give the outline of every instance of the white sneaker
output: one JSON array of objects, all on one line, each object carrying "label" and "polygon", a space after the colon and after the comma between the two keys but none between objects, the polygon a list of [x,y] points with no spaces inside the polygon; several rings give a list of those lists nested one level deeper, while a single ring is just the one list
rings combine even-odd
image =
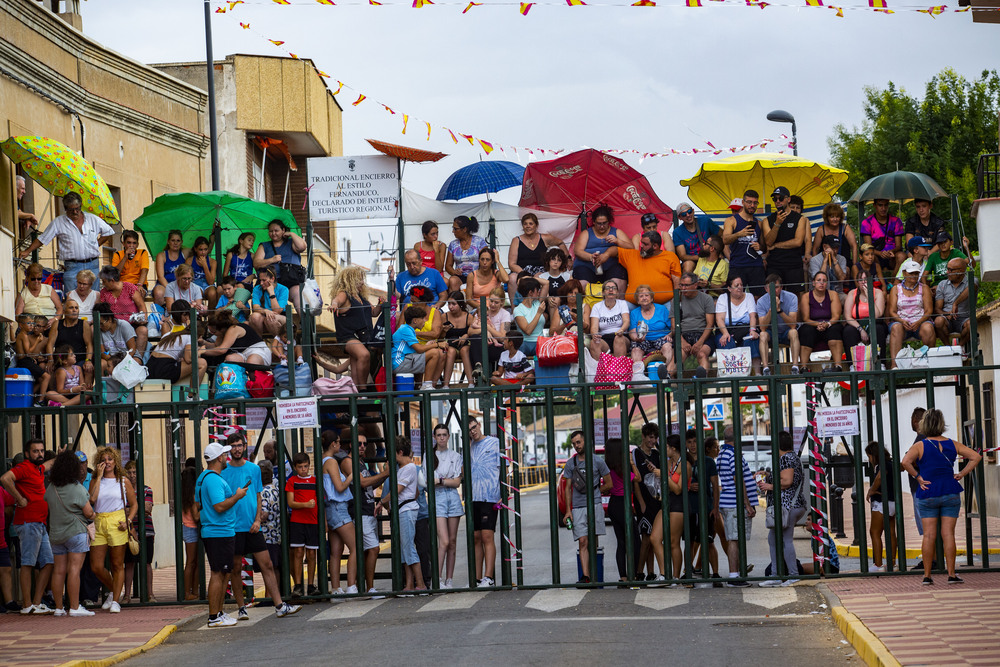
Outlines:
[{"label": "white sneaker", "polygon": [[869,572],[882,572],[884,571],[884,567],[873,565],[869,568]]},{"label": "white sneaker", "polygon": [[434,385],[432,382],[426,381],[421,384],[420,390],[430,390],[434,389]]},{"label": "white sneaker", "polygon": [[786,587],[791,586],[800,581],[799,579],[789,579],[782,582],[781,586]]},{"label": "white sneaker", "polygon": [[650,583],[649,585],[653,585],[660,586],[665,585],[666,579],[664,575],[660,574],[655,577]]},{"label": "white sneaker", "polygon": [[63,608],[58,608],[54,610],[53,615],[58,617],[61,616],[66,616],[67,614],[66,610]]},{"label": "white sneaker", "polygon": [[493,578],[485,576],[477,583],[477,588],[487,588],[492,587],[496,584]]},{"label": "white sneaker", "polygon": [[121,612],[121,608],[119,603],[113,601],[110,606],[109,608],[109,612],[112,613],[119,613]]},{"label": "white sneaker", "polygon": [[367,595],[371,596],[371,599],[383,599],[386,597],[379,594],[379,591],[375,587],[371,587],[367,592]]},{"label": "white sneaker", "polygon": [[784,585],[781,580],[771,579],[773,580],[768,580],[760,582],[759,585],[761,587],[776,587]]},{"label": "white sneaker", "polygon": [[86,609],[81,605],[74,609],[70,609],[68,613],[69,617],[77,617],[94,616],[96,612]]},{"label": "white sneaker", "polygon": [[237,620],[228,616],[224,613],[220,613],[215,619],[208,619],[208,627],[212,628],[215,627],[229,627],[237,624]]},{"label": "white sneaker", "polygon": [[342,591],[346,594],[357,594],[359,591],[356,585],[352,585],[354,586],[349,586],[346,590]]},{"label": "white sneaker", "polygon": [[33,605],[29,605],[29,606],[20,610],[20,614],[24,615],[28,615],[33,613],[35,606]]},{"label": "white sneaker", "polygon": [[102,605],[102,609],[106,611],[109,610],[113,601],[113,594],[109,592],[105,601]]},{"label": "white sneaker", "polygon": [[332,596],[333,595],[342,595],[346,592],[345,591],[342,587],[338,587],[337,589],[331,591]]},{"label": "white sneaker", "polygon": [[31,613],[34,615],[46,615],[53,614],[55,610],[48,607],[43,603],[38,605],[34,605],[33,609]]},{"label": "white sneaker", "polygon": [[441,589],[449,589],[453,588],[452,581],[453,580],[449,578],[444,581],[441,585]]}]

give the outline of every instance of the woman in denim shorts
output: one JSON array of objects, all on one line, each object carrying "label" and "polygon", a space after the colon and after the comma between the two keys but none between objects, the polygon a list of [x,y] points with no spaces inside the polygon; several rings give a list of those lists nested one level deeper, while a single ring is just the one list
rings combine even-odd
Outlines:
[{"label": "woman in denim shorts", "polygon": [[[934,558],[937,524],[940,519],[949,584],[965,583],[955,572],[956,545],[955,540],[955,529],[961,506],[962,485],[958,482],[980,463],[981,455],[963,444],[943,436],[946,426],[943,414],[939,409],[930,409],[923,415],[918,430],[926,437],[912,446],[902,460],[902,467],[916,480],[918,487],[913,496],[923,525],[922,555],[924,566],[923,585],[932,585],[931,569]],[[967,463],[956,473],[953,468],[958,455],[966,459]],[[919,474],[913,465],[919,461]]]},{"label": "woman in denim shorts", "polygon": [[331,438],[325,447],[322,462],[323,475],[322,480],[325,493],[325,514],[331,543],[335,534],[349,551],[347,571],[347,589],[342,589],[339,585],[339,575],[341,566],[340,557],[336,557],[332,548],[328,572],[336,575],[331,584],[336,587],[330,592],[334,594],[358,594],[357,581],[357,559],[354,522],[348,509],[348,503],[354,498],[350,488],[354,475],[344,475],[335,456],[341,449],[339,438]]},{"label": "woman in denim shorts", "polygon": [[195,468],[187,467],[181,472],[182,490],[182,535],[185,551],[184,577],[185,585],[185,600],[193,600],[198,599],[198,585],[196,580],[198,567],[197,554],[197,548],[199,536],[198,524],[199,518],[199,512],[195,499],[195,490],[197,475]]},{"label": "woman in denim shorts", "polygon": [[44,495],[49,508],[48,522],[50,529],[50,540],[54,563],[51,589],[56,603],[55,616],[64,616],[68,613],[63,607],[63,585],[69,598],[69,616],[93,616],[95,612],[85,609],[80,603],[80,571],[90,549],[87,525],[95,516],[86,490],[79,482],[80,464],[73,451],[63,451],[56,456],[50,476],[51,482]]},{"label": "woman in denim shorts", "polygon": [[456,559],[457,537],[460,519],[464,514],[462,502],[458,490],[462,486],[463,474],[463,465],[462,456],[448,447],[450,432],[444,424],[438,424],[434,430],[434,492],[438,541],[438,562],[441,569],[441,589],[451,588]]}]

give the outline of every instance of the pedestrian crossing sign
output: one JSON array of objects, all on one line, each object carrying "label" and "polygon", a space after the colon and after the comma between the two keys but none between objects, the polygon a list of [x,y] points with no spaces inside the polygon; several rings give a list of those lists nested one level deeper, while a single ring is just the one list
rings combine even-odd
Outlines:
[{"label": "pedestrian crossing sign", "polygon": [[706,404],[706,417],[709,422],[719,421],[725,421],[724,412],[722,402],[718,403],[710,403]]}]

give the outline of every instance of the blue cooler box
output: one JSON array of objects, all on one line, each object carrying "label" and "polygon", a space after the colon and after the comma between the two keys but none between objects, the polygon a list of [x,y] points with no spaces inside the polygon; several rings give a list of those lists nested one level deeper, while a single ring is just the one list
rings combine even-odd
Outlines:
[{"label": "blue cooler box", "polygon": [[538,365],[535,368],[535,385],[551,385],[566,386],[570,384],[569,372],[570,370],[570,364],[565,365],[545,367]]},{"label": "blue cooler box", "polygon": [[34,381],[29,370],[24,368],[13,367],[8,369],[5,374],[6,390],[6,406],[8,409],[15,408],[30,408],[33,404],[33,389]]}]

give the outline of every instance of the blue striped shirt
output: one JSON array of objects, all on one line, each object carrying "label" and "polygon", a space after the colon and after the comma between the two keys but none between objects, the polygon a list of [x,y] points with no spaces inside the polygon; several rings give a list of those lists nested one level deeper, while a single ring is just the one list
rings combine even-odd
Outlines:
[{"label": "blue striped shirt", "polygon": [[[720,453],[716,460],[721,489],[719,508],[733,509],[737,507],[737,485],[735,479],[735,450],[733,445],[725,442],[720,448]],[[755,479],[750,470],[745,459],[742,463],[744,484],[751,505],[758,506],[758,490]]]},{"label": "blue striped shirt", "polygon": [[496,437],[486,436],[482,439],[471,443],[471,466],[473,501],[496,503],[500,502],[500,442]]}]

